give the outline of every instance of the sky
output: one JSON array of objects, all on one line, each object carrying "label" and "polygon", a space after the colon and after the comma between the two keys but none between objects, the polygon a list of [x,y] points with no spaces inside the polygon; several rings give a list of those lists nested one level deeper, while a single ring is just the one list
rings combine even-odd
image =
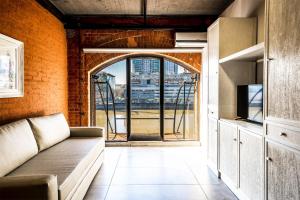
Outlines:
[{"label": "sky", "polygon": [[116,63],[115,63],[108,67],[103,70],[104,72],[109,73],[115,76],[115,80],[116,84],[126,84],[126,60],[123,60]]}]

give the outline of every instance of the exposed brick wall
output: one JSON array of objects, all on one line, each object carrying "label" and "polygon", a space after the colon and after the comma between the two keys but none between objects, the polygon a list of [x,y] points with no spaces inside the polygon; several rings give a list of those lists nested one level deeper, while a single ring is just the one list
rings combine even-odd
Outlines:
[{"label": "exposed brick wall", "polygon": [[68,118],[68,92],[67,69],[67,43],[65,30],[62,23],[41,6],[34,0],[1,0],[0,7],[0,33],[4,34],[11,37],[24,42],[24,52],[25,56],[24,64],[24,78],[25,92],[24,97],[0,99],[0,122],[1,124],[23,118],[34,116],[51,114],[58,112],[63,112]]},{"label": "exposed brick wall", "polygon": [[[69,81],[69,116],[70,124],[74,126],[88,125],[88,91],[89,71],[98,65],[120,56],[126,56],[127,54],[116,53],[104,54],[85,54],[80,50],[83,48],[174,48],[175,44],[174,32],[166,30],[89,30],[68,30],[68,59]],[[199,72],[201,69],[201,53],[169,53],[161,55],[167,56],[172,59],[176,59],[183,63],[186,63]]]}]

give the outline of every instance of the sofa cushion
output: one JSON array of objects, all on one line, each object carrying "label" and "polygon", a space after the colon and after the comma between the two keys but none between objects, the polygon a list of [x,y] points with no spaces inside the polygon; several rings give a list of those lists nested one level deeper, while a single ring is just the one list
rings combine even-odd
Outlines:
[{"label": "sofa cushion", "polygon": [[50,174],[57,175],[59,190],[60,199],[65,199],[71,192],[75,192],[74,189],[77,188],[80,183],[86,175],[91,167],[98,157],[102,152],[104,148],[104,139],[100,137],[72,137],[40,153],[32,159],[8,175],[9,176],[38,175],[36,174]]},{"label": "sofa cushion", "polygon": [[54,114],[52,115],[39,117],[31,118],[28,119],[32,128],[35,137],[39,148],[39,152],[50,147],[64,140],[70,136],[70,130],[67,122],[63,114],[61,113],[57,113],[59,114]]},{"label": "sofa cushion", "polygon": [[30,127],[26,120],[22,120],[1,126],[0,127],[0,177],[5,175],[13,170],[31,158],[38,153],[38,148],[34,136]]}]

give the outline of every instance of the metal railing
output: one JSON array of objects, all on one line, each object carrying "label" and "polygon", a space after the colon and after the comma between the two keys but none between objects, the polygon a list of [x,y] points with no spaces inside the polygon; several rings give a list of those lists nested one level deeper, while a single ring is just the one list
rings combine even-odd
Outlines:
[{"label": "metal railing", "polygon": [[[187,103],[189,102],[189,98],[191,93],[192,88],[195,86],[195,82],[194,81],[192,82],[184,82],[184,84],[180,87],[176,98],[174,111],[173,126],[173,134],[178,138],[177,134],[181,132],[179,130],[181,126],[182,123],[183,125],[183,139],[187,139],[185,137],[186,119],[186,115]],[[183,111],[180,117],[179,123],[177,127],[176,129],[176,127],[177,111],[180,100],[180,96],[182,88],[183,88]],[[188,91],[187,96],[186,95],[186,87],[189,87],[187,91]],[[182,122],[183,120],[183,124]]]},{"label": "metal railing", "polygon": [[[183,130],[182,135],[183,135],[183,139],[186,139],[185,131],[186,125],[186,112],[190,97],[192,89],[194,89],[193,94],[195,90],[196,81],[193,80],[192,82],[184,82],[182,86],[180,87],[176,96],[174,112],[174,117],[169,119],[173,119],[173,133],[178,139],[178,134],[182,132],[178,131],[180,130],[181,126],[183,126]],[[117,128],[117,123],[118,117],[117,119],[116,115],[115,96],[109,81],[98,81],[96,76],[95,78],[94,85],[95,85],[95,89],[97,89],[100,96],[101,102],[103,106],[105,112],[107,123],[107,127],[111,132],[115,136],[111,139],[114,141],[118,134],[124,134],[122,133],[118,133]],[[180,99],[181,93],[183,91],[183,111],[181,114],[179,121],[178,126],[176,126],[177,118],[177,111],[179,110],[179,106],[182,106],[182,104],[180,104],[181,98]],[[112,103],[113,115],[113,126],[111,120],[109,117],[109,95],[110,95]],[[131,118],[134,119],[155,119],[153,118]],[[109,139],[109,131],[105,131],[107,132],[107,139]],[[119,119],[127,119],[123,117]],[[106,96],[104,98],[104,92]],[[105,92],[104,89],[101,88],[105,88]],[[95,98],[97,98],[96,96],[95,94]]]}]

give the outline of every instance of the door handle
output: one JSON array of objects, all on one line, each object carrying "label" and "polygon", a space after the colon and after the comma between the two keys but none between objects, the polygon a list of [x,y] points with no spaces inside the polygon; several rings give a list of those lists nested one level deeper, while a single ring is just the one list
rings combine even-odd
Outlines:
[{"label": "door handle", "polygon": [[270,157],[266,157],[266,160],[272,162],[273,161]]},{"label": "door handle", "polygon": [[282,132],[280,135],[280,136],[287,137],[287,133]]}]

